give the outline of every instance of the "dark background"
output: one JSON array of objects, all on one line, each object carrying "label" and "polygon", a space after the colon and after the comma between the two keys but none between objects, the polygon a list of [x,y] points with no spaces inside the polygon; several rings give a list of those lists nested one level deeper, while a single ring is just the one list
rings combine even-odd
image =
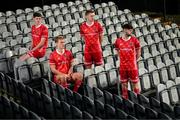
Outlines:
[{"label": "dark background", "polygon": [[[148,11],[153,12],[158,12],[163,13],[164,10],[166,10],[166,13],[169,14],[179,14],[180,12],[180,0],[111,0],[113,1],[118,5],[119,9],[123,9],[122,10],[126,8],[130,9],[131,11],[138,12]],[[43,5],[47,5],[55,3],[59,3],[63,2],[66,3],[70,0],[2,0],[0,6],[0,12],[4,12],[10,10],[14,11],[17,9],[23,9],[28,8],[26,7],[33,8],[34,6],[38,6],[42,7]],[[108,2],[108,0],[89,0],[93,3],[97,3]],[[164,1],[166,1],[166,5],[165,3],[166,9],[164,9],[164,8]],[[72,1],[74,0],[71,0]]]}]

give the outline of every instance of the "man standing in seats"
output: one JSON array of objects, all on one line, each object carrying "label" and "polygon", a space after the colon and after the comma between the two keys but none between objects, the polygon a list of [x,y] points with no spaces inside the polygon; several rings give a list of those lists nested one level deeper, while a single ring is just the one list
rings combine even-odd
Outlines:
[{"label": "man standing in seats", "polygon": [[84,53],[85,65],[87,69],[91,68],[91,67],[93,63],[97,66],[101,65],[103,64],[103,60],[102,53],[101,45],[103,38],[103,29],[99,22],[94,20],[95,12],[91,10],[87,10],[85,14],[86,22],[82,23],[80,27],[80,33],[83,38],[85,42],[85,48]]},{"label": "man standing in seats", "polygon": [[122,96],[126,99],[128,99],[128,80],[130,79],[133,85],[133,91],[137,94],[141,93],[140,92],[138,84],[139,80],[138,73],[137,61],[141,55],[141,52],[140,43],[137,38],[132,35],[133,29],[132,25],[126,24],[122,26],[123,30],[123,34],[121,38],[117,38],[114,45],[119,55],[120,61],[120,76],[122,87]]},{"label": "man standing in seats", "polygon": [[54,82],[61,85],[66,88],[68,87],[68,82],[74,82],[75,84],[74,86],[73,91],[77,92],[82,82],[83,76],[82,74],[77,72],[75,73],[73,73],[73,68],[74,62],[72,53],[68,50],[65,49],[65,41],[63,36],[59,36],[55,37],[56,48],[50,55],[49,62],[51,70],[54,75]]},{"label": "man standing in seats", "polygon": [[47,25],[46,27],[43,23],[42,25],[42,15],[40,13],[36,13],[36,11],[33,15],[34,24],[31,29],[32,39],[31,47],[29,51],[24,55],[20,57],[21,62],[22,61],[26,60],[31,57],[38,58],[40,58],[44,56],[46,52],[46,49],[48,45],[48,30]]}]

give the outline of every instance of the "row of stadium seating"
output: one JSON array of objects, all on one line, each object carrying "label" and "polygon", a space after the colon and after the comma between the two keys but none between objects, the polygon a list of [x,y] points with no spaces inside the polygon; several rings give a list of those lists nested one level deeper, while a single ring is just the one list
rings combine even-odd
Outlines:
[{"label": "row of stadium seating", "polygon": [[[151,19],[145,14],[138,15],[134,15],[127,8],[123,11],[117,9],[116,5],[111,2],[108,3],[96,4],[93,6],[90,2],[85,2],[92,8],[94,8],[97,14],[95,17],[104,27],[104,40],[102,44],[104,60],[104,63],[112,63],[114,67],[111,69],[115,70],[114,74],[118,79],[118,72],[119,62],[117,54],[113,46],[112,45],[115,39],[121,35],[118,33],[123,31],[121,25],[126,22],[131,22],[135,30],[135,35],[139,38],[142,48],[142,54],[141,58],[138,63],[140,76],[142,76],[141,85],[143,91],[148,91],[148,90],[162,82],[164,82],[170,79],[174,80],[179,74],[178,61],[179,63],[179,41],[178,37],[180,32],[177,25],[175,24],[163,26],[159,20],[155,19]],[[70,22],[64,21],[64,17],[60,22],[64,24],[59,24],[56,20],[50,21],[54,24],[50,24],[45,20],[44,22],[48,24],[49,28],[49,47],[47,50],[47,58],[43,58],[46,67],[45,72],[47,76],[47,70],[48,65],[47,61],[49,53],[54,49],[55,45],[54,41],[52,37],[57,35],[62,34],[66,36],[66,48],[72,51],[75,57],[79,59],[80,64],[79,65],[80,71],[83,72],[84,71],[83,60],[83,52],[84,44],[80,36],[79,31],[79,24],[85,20],[81,18],[81,22],[79,23],[74,19],[70,20]],[[11,40],[15,37],[7,35],[3,36],[8,39],[3,41],[2,48],[3,53],[7,53],[10,52],[6,49],[12,49],[16,57],[10,57],[15,58],[23,54],[27,49],[30,45],[30,33],[26,38],[23,33],[15,36],[21,41],[15,40]],[[23,75],[21,80],[28,81],[35,78],[29,71],[34,71],[36,78],[41,77],[42,70],[36,65],[37,70],[33,69],[27,65],[23,66],[22,72],[18,71]],[[56,17],[52,11],[56,10],[46,6],[42,9],[35,7],[30,13],[37,11],[41,12],[48,18],[45,13],[51,11],[49,16]],[[110,86],[116,83],[116,79],[109,80],[107,78],[102,85],[98,85],[101,88],[105,88]],[[161,73],[168,73],[167,71],[172,70],[168,68],[173,68],[174,71],[173,76],[167,77],[163,77]],[[3,65],[2,70],[8,72],[7,67],[7,64],[3,64],[8,60],[5,58],[1,59]],[[8,12],[3,16],[7,17],[17,15],[9,12]],[[68,6],[60,4],[60,8],[68,10]],[[93,77],[95,81],[94,83],[98,82],[96,75]],[[108,76],[108,71],[104,70],[100,70],[106,72],[105,76]],[[108,11],[112,6],[114,11]],[[112,82],[108,83],[106,82],[112,80]],[[74,3],[71,7],[76,5]],[[58,10],[59,8],[57,5],[56,7]],[[85,7],[86,8],[83,10],[90,9]],[[21,12],[23,15],[24,13],[22,10]],[[20,47],[27,47],[26,49]],[[8,66],[13,66],[13,62],[12,64]],[[151,75],[152,70],[153,71],[153,75]],[[157,78],[153,77],[154,74]],[[68,13],[72,13],[69,10]],[[143,62],[146,65],[142,65]],[[12,71],[11,67],[9,70]],[[165,76],[170,75],[169,73]],[[55,9],[55,5],[53,5]],[[147,78],[148,80],[144,80]],[[89,83],[88,81],[85,83]],[[175,66],[172,65],[175,64]],[[158,81],[155,80],[158,79]]]},{"label": "row of stadium seating", "polygon": [[[8,97],[12,96],[17,97],[17,100],[21,101],[21,105],[41,116],[45,118],[57,118],[66,119],[77,118],[90,119],[94,118],[129,119],[158,119],[156,118],[163,119],[180,118],[178,105],[179,99],[178,85],[174,85],[173,81],[178,84],[178,78],[180,74],[180,46],[179,42],[180,32],[179,27],[175,24],[168,25],[164,26],[158,19],[151,19],[147,14],[135,15],[128,9],[122,11],[118,9],[116,5],[112,2],[92,5],[89,1],[84,0],[82,1],[77,0],[74,2],[55,4],[48,6],[29,8],[22,10],[18,9],[15,13],[8,11],[0,14],[0,71],[7,73],[11,77],[1,74],[0,84],[3,94],[8,93]],[[138,61],[140,80],[140,86],[142,93],[149,92],[153,90],[157,90],[157,99],[151,97],[147,98],[142,94],[137,95],[130,91],[129,92],[129,100],[125,100],[120,96],[111,93],[107,91],[111,87],[117,87],[117,80],[119,80],[119,63],[118,56],[113,46],[113,44],[117,37],[121,36],[122,26],[125,23],[131,23],[135,29],[134,33],[138,38],[142,47],[142,54],[140,60]],[[84,94],[74,93],[70,89],[66,89],[52,82],[52,77],[50,73],[48,61],[48,56],[54,49],[55,45],[53,37],[61,34],[66,37],[66,48],[72,51],[73,55],[78,59],[79,63],[73,70],[83,72],[85,80]],[[85,70],[83,62],[83,55],[84,43],[80,37],[79,26],[84,20],[84,12],[92,7],[96,13],[95,19],[99,21],[104,28],[104,37],[102,45],[104,61],[104,67],[93,67],[93,70]],[[38,60],[33,58],[23,63],[14,64],[14,63],[18,57],[26,52],[31,44],[31,31],[30,27],[33,23],[32,16],[34,12],[41,12],[45,17],[43,22],[47,24],[49,28],[49,43],[46,56]],[[35,90],[35,86],[30,87],[26,85],[38,81],[42,81],[42,92]],[[168,84],[173,83],[171,87],[162,87],[162,84]],[[131,90],[131,83],[129,83],[128,89]],[[159,90],[159,86],[164,89]]]},{"label": "row of stadium seating", "polygon": [[[24,106],[41,116],[45,118],[68,119],[73,119],[71,118],[78,119],[83,118],[89,119],[96,118],[127,119],[144,119],[148,118],[155,119],[159,118],[160,119],[167,119],[176,118],[180,117],[178,111],[180,107],[176,106],[170,110],[170,107],[167,108],[168,104],[161,102],[154,98],[148,98],[141,94],[137,95],[133,92],[129,90],[129,100],[124,99],[120,96],[114,94],[114,95],[105,90],[103,91],[95,87],[92,88],[88,86],[84,86],[84,95],[78,94],[80,93],[73,92],[69,89],[63,87],[45,79],[42,79],[43,83],[43,89],[41,93],[36,90],[32,89],[28,86],[25,85],[21,82],[17,82],[13,79],[8,76],[1,73],[1,81],[6,82],[0,84],[7,85],[5,89],[0,89],[8,92],[10,96],[16,96],[16,101],[20,101],[20,104]],[[8,112],[10,108],[7,107]],[[6,113],[1,113],[4,114]]]},{"label": "row of stadium seating", "polygon": [[179,97],[180,93],[179,89],[179,85],[180,77],[177,77],[175,81],[176,82],[169,80],[165,83],[167,84],[159,84],[157,87],[157,97],[163,102],[167,103],[169,105],[175,106],[174,105],[179,103],[180,102]]}]

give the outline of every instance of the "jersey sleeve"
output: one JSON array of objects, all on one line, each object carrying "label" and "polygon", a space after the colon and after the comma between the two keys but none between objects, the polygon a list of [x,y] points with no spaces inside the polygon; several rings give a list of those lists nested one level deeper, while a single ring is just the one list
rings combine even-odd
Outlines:
[{"label": "jersey sleeve", "polygon": [[118,40],[117,38],[114,44],[115,49],[118,50],[119,50]]},{"label": "jersey sleeve", "polygon": [[51,53],[49,59],[49,64],[51,65],[55,65],[55,61],[53,53]]},{"label": "jersey sleeve", "polygon": [[73,55],[69,50],[69,61],[72,62],[72,61],[74,58],[73,59]]},{"label": "jersey sleeve", "polygon": [[48,27],[44,26],[42,32],[42,37],[44,38],[48,38]]},{"label": "jersey sleeve", "polygon": [[80,32],[81,36],[84,36],[83,28],[83,24],[81,24],[80,27]]},{"label": "jersey sleeve", "polygon": [[98,30],[101,35],[103,32],[103,28],[99,22],[98,25]]},{"label": "jersey sleeve", "polygon": [[138,39],[136,37],[135,40],[135,49],[139,49],[140,47],[140,43]]}]

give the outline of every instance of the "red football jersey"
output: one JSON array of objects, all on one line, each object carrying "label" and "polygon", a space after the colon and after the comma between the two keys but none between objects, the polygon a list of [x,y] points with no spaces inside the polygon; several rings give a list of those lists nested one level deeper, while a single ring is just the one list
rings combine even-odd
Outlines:
[{"label": "red football jersey", "polygon": [[80,33],[82,37],[83,35],[85,42],[85,47],[91,47],[91,50],[89,51],[94,51],[101,50],[99,38],[100,38],[100,34],[104,33],[103,32],[103,29],[99,22],[95,21],[94,22],[90,27],[86,22],[85,22],[81,24],[80,29]]},{"label": "red football jersey", "polygon": [[125,69],[129,70],[128,69],[132,70],[133,69],[137,69],[137,66],[136,53],[137,55],[136,50],[139,49],[140,49],[140,43],[137,38],[133,37],[129,37],[131,38],[128,40],[123,40],[123,38],[117,38],[117,41],[116,39],[114,46],[115,44],[115,48],[119,51],[120,63],[120,67],[121,69]]},{"label": "red football jersey", "polygon": [[41,39],[41,38],[45,38],[46,39],[45,42],[44,46],[42,47],[40,51],[42,50],[42,52],[46,51],[46,49],[48,45],[48,29],[45,25],[41,24],[41,25],[37,27],[34,25],[32,27],[32,32],[31,30],[32,37],[33,47],[32,45],[33,49],[35,47],[40,43]]},{"label": "red football jersey", "polygon": [[56,50],[54,51],[50,54],[49,63],[50,65],[54,64],[56,66],[56,70],[57,70],[62,73],[67,74],[68,74],[69,68],[70,70],[72,59],[73,61],[73,56],[71,52],[69,50],[65,50],[63,54],[61,54]]}]

